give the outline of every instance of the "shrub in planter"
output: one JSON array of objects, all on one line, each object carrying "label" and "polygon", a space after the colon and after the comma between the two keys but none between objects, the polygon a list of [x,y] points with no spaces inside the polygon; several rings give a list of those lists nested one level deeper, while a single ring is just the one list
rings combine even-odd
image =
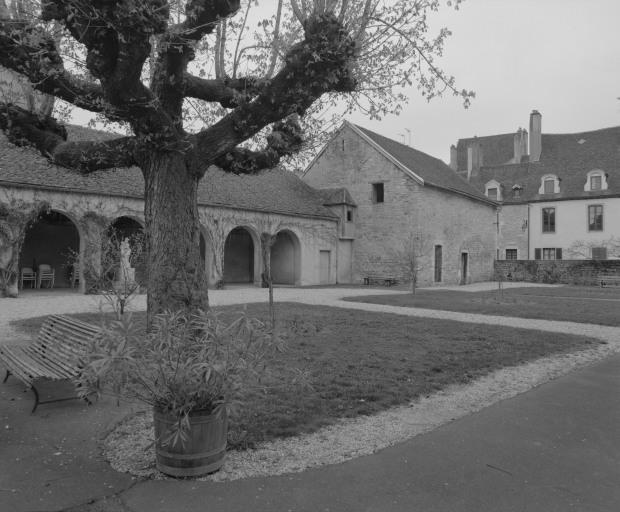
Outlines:
[{"label": "shrub in planter", "polygon": [[103,326],[103,337],[93,341],[89,354],[81,360],[82,371],[78,383],[84,394],[108,392],[128,400],[145,402],[153,407],[155,419],[157,466],[161,471],[174,476],[194,476],[214,471],[221,467],[225,453],[228,412],[240,404],[251,387],[261,387],[261,378],[267,370],[267,359],[272,353],[283,350],[283,341],[258,320],[243,315],[229,324],[224,324],[216,313],[210,312],[187,313],[179,312],[167,312],[156,316],[151,333],[145,334],[142,326],[137,326],[129,315]]}]

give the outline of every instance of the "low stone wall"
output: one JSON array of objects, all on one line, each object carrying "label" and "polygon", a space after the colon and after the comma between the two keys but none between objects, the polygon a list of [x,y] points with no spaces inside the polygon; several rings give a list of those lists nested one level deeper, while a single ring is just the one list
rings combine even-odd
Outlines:
[{"label": "low stone wall", "polygon": [[616,274],[620,276],[620,260],[496,260],[494,264],[496,280],[498,276],[507,281],[525,281],[532,282],[595,285],[600,283],[600,274]]}]

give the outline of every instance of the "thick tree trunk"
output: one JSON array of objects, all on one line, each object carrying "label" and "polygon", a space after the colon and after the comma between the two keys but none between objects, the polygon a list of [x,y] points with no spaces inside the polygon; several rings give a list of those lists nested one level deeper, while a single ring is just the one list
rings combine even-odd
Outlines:
[{"label": "thick tree trunk", "polygon": [[148,324],[150,325],[154,315],[165,310],[173,310],[186,309],[191,310],[208,308],[207,278],[200,255],[200,235],[197,202],[198,178],[189,174],[182,155],[174,153],[150,153],[141,163],[145,178],[145,202],[148,311]]}]

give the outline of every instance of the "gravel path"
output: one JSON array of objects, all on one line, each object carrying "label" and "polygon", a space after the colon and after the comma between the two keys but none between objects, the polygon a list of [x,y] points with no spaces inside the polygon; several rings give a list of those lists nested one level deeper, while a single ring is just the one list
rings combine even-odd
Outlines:
[{"label": "gravel path", "polygon": [[[343,301],[343,297],[399,293],[393,289],[345,288],[277,288],[274,296],[278,302],[290,301],[336,307],[431,318],[559,332],[598,338],[608,342],[593,349],[545,358],[517,367],[501,369],[466,385],[452,386],[442,391],[370,417],[347,419],[312,434],[260,444],[256,449],[243,452],[229,452],[223,470],[206,478],[217,481],[294,472],[321,465],[336,463],[370,453],[430,430],[450,421],[526,391],[581,366],[592,363],[620,350],[620,328],[589,324],[473,314]],[[7,323],[12,320],[55,313],[70,313],[100,310],[97,298],[71,293],[32,292],[19,299],[0,299],[0,342],[19,339]],[[162,478],[153,468],[149,434],[152,430],[149,417],[137,416],[120,425],[106,442],[106,455],[116,469],[140,476]],[[256,288],[235,288],[210,292],[211,305],[225,305],[267,301],[267,290]],[[478,291],[496,288],[496,283],[478,283],[459,287],[458,291]],[[131,304],[135,310],[145,310],[145,296],[139,296]],[[527,283],[505,283],[505,287],[533,286]]]}]

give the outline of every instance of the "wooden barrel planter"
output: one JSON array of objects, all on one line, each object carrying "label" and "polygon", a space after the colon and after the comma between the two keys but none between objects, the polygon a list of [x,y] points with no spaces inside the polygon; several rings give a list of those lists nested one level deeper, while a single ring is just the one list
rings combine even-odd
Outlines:
[{"label": "wooden barrel planter", "polygon": [[161,446],[161,440],[165,439],[177,422],[177,418],[154,408],[154,420],[156,455],[156,467],[161,472],[174,477],[187,477],[198,476],[214,472],[220,469],[223,464],[225,456],[227,439],[228,420],[225,408],[221,408],[218,412],[214,414],[201,411],[190,412],[190,429],[187,435],[188,439],[183,443],[179,442],[174,445]]}]

